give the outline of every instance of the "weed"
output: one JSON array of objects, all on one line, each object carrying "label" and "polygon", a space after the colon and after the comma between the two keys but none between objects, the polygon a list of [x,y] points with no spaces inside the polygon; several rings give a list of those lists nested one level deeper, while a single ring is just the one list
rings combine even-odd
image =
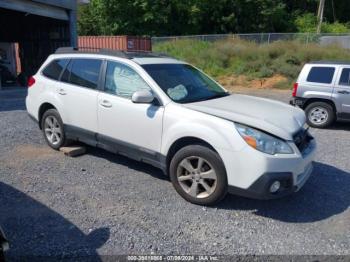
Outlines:
[{"label": "weed", "polygon": [[228,75],[243,75],[250,79],[260,79],[272,76],[276,74],[284,76],[290,81],[294,80],[298,75],[303,65],[308,62],[319,60],[350,60],[350,51],[335,45],[323,46],[316,43],[310,43],[307,45],[299,41],[277,41],[270,44],[265,44],[259,45],[254,42],[237,39],[228,39],[223,41],[209,42],[194,40],[181,40],[159,43],[154,45],[154,50],[160,52],[165,52],[172,56],[188,62],[202,69],[210,75],[217,77]]}]

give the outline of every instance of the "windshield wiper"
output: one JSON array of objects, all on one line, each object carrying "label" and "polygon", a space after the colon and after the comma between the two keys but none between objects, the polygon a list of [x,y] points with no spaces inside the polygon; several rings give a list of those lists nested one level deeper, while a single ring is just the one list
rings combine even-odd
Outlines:
[{"label": "windshield wiper", "polygon": [[230,95],[230,93],[226,92],[228,93],[224,93],[216,94],[210,97],[205,97],[197,99],[194,99],[182,101],[182,103],[189,103],[200,102],[204,101],[218,98],[223,97]]},{"label": "windshield wiper", "polygon": [[222,97],[228,96],[231,94],[227,92],[224,93],[219,93],[207,98],[207,100],[212,99],[214,99]]}]

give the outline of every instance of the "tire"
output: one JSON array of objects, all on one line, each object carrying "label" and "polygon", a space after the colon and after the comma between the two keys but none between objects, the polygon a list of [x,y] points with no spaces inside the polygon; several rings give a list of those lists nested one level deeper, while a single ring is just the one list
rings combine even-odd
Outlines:
[{"label": "tire", "polygon": [[[169,172],[171,181],[176,191],[186,200],[194,204],[203,205],[213,205],[223,199],[227,192],[227,177],[225,167],[219,155],[214,151],[202,145],[190,145],[181,149],[175,154],[170,163]],[[201,168],[197,169],[200,163],[202,163]],[[183,177],[180,180],[179,177]]]},{"label": "tire", "polygon": [[306,107],[305,111],[308,125],[317,128],[325,128],[331,125],[335,120],[335,113],[333,108],[330,104],[323,102],[313,102]]},{"label": "tire", "polygon": [[55,109],[48,109],[43,115],[41,122],[41,126],[45,140],[50,147],[56,150],[65,145],[69,142],[66,138],[64,130],[64,126],[61,118],[57,110]]}]

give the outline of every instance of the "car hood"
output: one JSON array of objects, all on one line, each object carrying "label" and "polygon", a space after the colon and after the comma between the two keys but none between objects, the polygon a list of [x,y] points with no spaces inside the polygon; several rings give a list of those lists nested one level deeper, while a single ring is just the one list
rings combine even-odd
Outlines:
[{"label": "car hood", "polygon": [[278,101],[262,98],[237,94],[234,94],[220,98],[197,102],[184,104],[185,107],[194,110],[243,124],[265,131],[286,140],[292,140],[294,135],[305,123],[306,119],[304,111],[300,109]]}]

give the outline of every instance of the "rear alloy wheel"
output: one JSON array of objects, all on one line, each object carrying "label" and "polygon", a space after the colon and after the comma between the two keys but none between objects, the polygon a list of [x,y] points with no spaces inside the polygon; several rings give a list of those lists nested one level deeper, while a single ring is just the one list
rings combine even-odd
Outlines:
[{"label": "rear alloy wheel", "polygon": [[214,204],[220,200],[226,195],[227,189],[227,181],[225,168],[218,154],[212,150],[204,146],[198,145],[191,146],[188,146],[178,151],[172,160],[170,166],[170,174],[171,180],[176,190],[180,195],[191,203],[203,205],[210,205]]},{"label": "rear alloy wheel", "polygon": [[45,112],[42,118],[41,126],[43,131],[44,137],[49,146],[54,149],[57,150],[62,146],[64,145],[66,141],[64,132],[63,125],[61,118],[57,110],[53,109],[49,109],[49,110]]},{"label": "rear alloy wheel", "polygon": [[334,122],[335,116],[334,111],[332,106],[326,103],[322,102],[314,102],[307,106],[305,110],[306,111],[307,121],[310,126],[318,128],[324,128],[329,126]]}]

